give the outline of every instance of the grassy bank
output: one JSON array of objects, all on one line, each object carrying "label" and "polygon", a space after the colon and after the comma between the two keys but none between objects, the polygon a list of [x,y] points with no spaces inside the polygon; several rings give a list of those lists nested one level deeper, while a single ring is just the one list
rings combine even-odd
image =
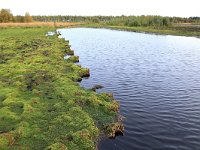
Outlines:
[{"label": "grassy bank", "polygon": [[99,28],[106,28],[111,29],[122,30],[136,32],[141,32],[157,34],[166,35],[170,35],[185,36],[189,36],[200,37],[200,26],[192,25],[184,26],[180,25],[176,25],[169,27],[150,27],[152,26],[146,27],[141,27],[143,26],[137,27],[119,26],[113,26],[102,24],[83,24],[80,26],[84,27]]},{"label": "grassy bank", "polygon": [[0,28],[6,27],[4,28],[11,27],[71,27],[76,26],[81,24],[82,23],[74,22],[31,22],[27,23],[0,23]]},{"label": "grassy bank", "polygon": [[116,128],[121,128],[120,124],[109,124],[115,122],[119,105],[113,98],[111,94],[98,94],[92,91],[81,88],[76,81],[80,81],[82,77],[89,75],[89,69],[83,68],[73,63],[73,58],[65,60],[63,58],[65,54],[73,55],[73,51],[71,50],[68,42],[58,38],[56,35],[47,37],[45,35],[47,31],[56,30],[52,27],[28,28],[0,28],[0,149],[33,149],[37,150],[44,149],[59,150],[57,149],[67,150],[79,150],[77,149],[86,150],[95,149],[97,139],[103,130],[112,135]]}]

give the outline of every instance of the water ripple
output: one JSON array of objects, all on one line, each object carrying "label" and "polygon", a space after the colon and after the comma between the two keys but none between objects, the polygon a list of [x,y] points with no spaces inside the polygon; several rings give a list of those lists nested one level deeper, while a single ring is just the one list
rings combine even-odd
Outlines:
[{"label": "water ripple", "polygon": [[108,30],[104,29],[89,29],[79,28],[75,29],[61,29],[62,36],[69,40],[72,45],[72,49],[75,49],[75,54],[80,56],[80,64],[91,69],[91,77],[81,82],[82,86],[89,88],[96,84],[101,84],[105,87],[97,92],[113,92],[116,99],[120,101],[121,105],[120,110],[121,114],[125,117],[124,121],[125,129],[125,135],[118,137],[114,140],[105,139],[100,143],[99,148],[103,150],[180,150],[200,150],[200,64],[200,39],[195,38],[172,36],[163,36],[129,32]]}]

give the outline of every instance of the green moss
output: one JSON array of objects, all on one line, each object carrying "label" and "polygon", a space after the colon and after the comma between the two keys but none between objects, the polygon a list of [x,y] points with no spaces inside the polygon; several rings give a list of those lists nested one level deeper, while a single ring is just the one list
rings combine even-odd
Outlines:
[{"label": "green moss", "polygon": [[14,102],[9,104],[9,108],[10,110],[18,115],[21,115],[23,113],[24,109],[23,110],[24,104],[25,103],[19,102]]},{"label": "green moss", "polygon": [[68,150],[66,146],[64,144],[60,143],[57,143],[53,144],[49,146],[46,148],[44,149],[47,150]]},{"label": "green moss", "polygon": [[113,98],[107,94],[98,94],[92,91],[80,87],[76,81],[80,81],[84,77],[90,76],[89,70],[73,63],[78,61],[78,56],[72,56],[67,60],[62,59],[66,55],[74,55],[74,52],[70,48],[69,42],[62,39],[57,38],[57,36],[45,36],[46,32],[55,29],[46,27],[42,28],[1,28],[0,37],[0,124],[0,149],[7,149],[11,150],[18,149],[31,149],[35,150],[44,149],[67,149],[72,150],[83,149],[87,150],[96,148],[96,140],[105,125],[115,122],[119,105]]},{"label": "green moss", "polygon": [[79,62],[79,56],[72,56],[68,58],[67,61],[67,62],[71,62],[74,63]]},{"label": "green moss", "polygon": [[13,112],[10,110],[8,106],[6,106],[0,109],[0,123],[1,121],[0,128],[0,134],[1,132],[3,133],[8,132],[15,129],[16,126],[19,121],[19,117]]},{"label": "green moss", "polygon": [[66,51],[65,51],[67,55],[74,55],[74,51],[70,49],[66,49]]},{"label": "green moss", "polygon": [[120,123],[114,123],[104,126],[106,133],[106,135],[110,138],[115,138],[116,134],[118,134],[123,135],[124,129],[123,125]]},{"label": "green moss", "polygon": [[6,137],[4,136],[2,135],[4,134],[0,135],[0,146],[2,149],[6,149],[6,146],[8,149],[8,141]]}]

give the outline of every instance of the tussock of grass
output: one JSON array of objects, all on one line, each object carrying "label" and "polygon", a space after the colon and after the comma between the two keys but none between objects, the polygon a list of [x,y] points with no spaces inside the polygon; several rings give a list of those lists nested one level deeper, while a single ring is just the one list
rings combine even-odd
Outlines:
[{"label": "tussock of grass", "polygon": [[40,28],[2,28],[0,34],[0,149],[33,149],[37,150],[41,149],[52,150],[62,149],[75,150],[79,149],[83,150],[96,149],[95,141],[106,125],[115,122],[119,105],[110,94],[100,94],[81,88],[78,83],[73,81],[80,81],[82,77],[89,77],[89,69],[74,64],[79,58],[73,55],[69,60],[64,60],[63,56],[74,53],[70,48],[69,43],[54,36],[45,37],[45,33],[55,28],[42,27]]},{"label": "tussock of grass", "polygon": [[70,62],[74,63],[79,62],[79,56],[72,56],[70,57],[65,61]]}]

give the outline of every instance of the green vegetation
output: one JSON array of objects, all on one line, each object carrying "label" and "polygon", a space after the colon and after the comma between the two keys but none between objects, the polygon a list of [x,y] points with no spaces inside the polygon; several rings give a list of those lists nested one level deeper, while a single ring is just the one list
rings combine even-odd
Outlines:
[{"label": "green vegetation", "polygon": [[131,31],[134,32],[151,33],[165,35],[170,35],[185,36],[189,36],[200,37],[200,24],[199,26],[191,25],[176,25],[169,27],[153,27],[149,26],[145,27],[137,27],[119,26],[114,26],[102,24],[82,24],[81,27],[98,28],[105,28],[119,30]]},{"label": "green vegetation", "polygon": [[82,26],[86,27],[105,28],[124,30],[136,32],[154,33],[157,34],[173,35],[190,36],[200,36],[200,17],[180,18],[182,17],[173,17],[151,16],[100,16],[88,16],[90,17],[82,16],[33,16],[34,21],[53,21],[64,22],[69,21],[78,22],[82,22]]},{"label": "green vegetation", "polygon": [[174,35],[193,36],[200,36],[200,17],[181,18],[179,17],[172,17],[152,16],[122,16],[118,17],[113,17],[112,19],[105,21],[101,21],[100,23],[96,24],[89,24],[90,27],[94,26],[95,27],[104,27],[114,29],[126,30],[128,31],[139,32],[152,33],[170,35]]},{"label": "green vegetation", "polygon": [[32,16],[35,21],[48,22],[53,21],[60,22],[64,22],[68,21],[75,22],[95,23],[102,23],[107,25],[124,26],[168,26],[179,23],[185,23],[200,24],[200,17],[180,18],[182,17],[172,17],[152,16],[143,16],[145,15],[139,16],[123,16],[125,15],[119,16],[64,16],[58,15],[60,16]]},{"label": "green vegetation", "polygon": [[24,18],[24,22],[32,22],[33,20],[32,21],[32,16],[27,12],[26,11]]},{"label": "green vegetation", "polygon": [[3,22],[13,22],[14,18],[10,11],[6,9],[1,9],[0,14],[0,23]]},{"label": "green vegetation", "polygon": [[[33,22],[31,21],[38,22],[54,22],[55,26],[58,23],[74,22],[78,22],[80,24],[85,27],[106,28],[116,29],[137,32],[153,33],[158,34],[173,35],[190,36],[194,36],[199,37],[200,35],[200,17],[192,17],[186,18],[176,17],[150,16],[152,15],[143,16],[145,15],[139,16],[123,16],[125,15],[119,16],[60,16],[62,15],[56,16],[31,16],[28,12],[23,16],[13,16],[10,10],[4,9],[3,8],[0,12],[0,23],[5,22],[3,23],[12,22]],[[6,26],[8,26],[7,23]]]},{"label": "green vegetation", "polygon": [[51,36],[44,36],[48,31],[56,29],[49,27],[27,28],[19,28],[0,28],[0,116],[0,149],[10,150],[25,149],[41,150],[39,149],[54,150],[60,149],[65,150],[84,150],[96,149],[96,142],[101,132],[106,129],[107,136],[113,135],[119,130],[123,130],[123,128],[119,123],[113,124],[116,121],[119,104],[113,98],[112,94],[100,94],[80,87],[76,81],[80,81],[82,77],[89,76],[89,69],[83,68],[73,63],[78,61],[78,57],[73,56],[65,60],[63,57],[67,54],[74,55],[67,40],[57,38],[57,35]]},{"label": "green vegetation", "polygon": [[20,15],[16,16],[13,16],[13,15],[9,9],[1,9],[0,12],[0,23],[4,23],[17,22],[31,22],[33,21],[32,18],[28,12],[25,13],[25,16],[18,16]]}]

